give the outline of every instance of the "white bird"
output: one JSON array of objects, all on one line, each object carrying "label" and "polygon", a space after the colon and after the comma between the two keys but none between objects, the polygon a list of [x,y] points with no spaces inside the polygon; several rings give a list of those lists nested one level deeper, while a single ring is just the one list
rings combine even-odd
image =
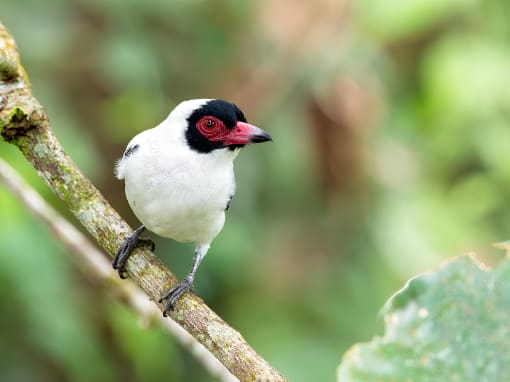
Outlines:
[{"label": "white bird", "polygon": [[154,245],[150,239],[140,238],[140,234],[147,229],[161,236],[171,238],[180,242],[192,242],[196,244],[192,269],[182,282],[168,291],[161,297],[160,302],[166,301],[164,315],[173,308],[177,300],[186,292],[193,289],[193,282],[198,266],[207,253],[211,243],[224,226],[226,212],[235,192],[233,162],[242,147],[251,143],[257,143],[272,140],[268,133],[248,123],[240,109],[234,104],[219,99],[195,99],[182,102],[158,126],[140,133],[131,140],[116,167],[116,178],[125,180],[125,192],[130,207],[143,225],[126,238],[113,260],[113,267],[117,269],[121,278],[127,278],[125,264],[132,250],[141,243],[150,243],[154,250]]}]

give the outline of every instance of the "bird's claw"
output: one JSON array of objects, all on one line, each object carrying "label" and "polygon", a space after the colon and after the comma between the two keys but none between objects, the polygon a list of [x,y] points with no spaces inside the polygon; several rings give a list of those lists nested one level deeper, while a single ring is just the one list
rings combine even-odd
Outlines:
[{"label": "bird's claw", "polygon": [[133,239],[131,235],[128,235],[125,239],[121,246],[117,252],[112,262],[112,265],[114,269],[118,270],[119,276],[122,280],[123,279],[127,278],[127,273],[125,268],[125,264],[128,257],[131,252],[136,246]]},{"label": "bird's claw", "polygon": [[189,291],[194,291],[193,281],[190,277],[185,277],[181,282],[163,294],[163,296],[159,300],[159,304],[166,300],[165,306],[163,312],[164,317],[168,316],[168,311],[173,310],[178,299],[184,294]]},{"label": "bird's claw", "polygon": [[118,270],[119,277],[122,279],[126,279],[128,276],[126,268],[126,263],[131,253],[135,248],[141,244],[150,246],[152,252],[156,248],[154,243],[151,239],[147,238],[143,238],[139,237],[140,233],[146,228],[143,226],[141,226],[132,233],[125,238],[123,242],[112,261],[112,265],[114,269]]}]

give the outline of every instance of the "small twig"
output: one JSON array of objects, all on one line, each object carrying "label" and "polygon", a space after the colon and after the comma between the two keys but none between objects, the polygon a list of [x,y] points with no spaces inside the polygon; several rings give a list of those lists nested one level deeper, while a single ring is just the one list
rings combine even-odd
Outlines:
[{"label": "small twig", "polygon": [[157,321],[170,332],[177,341],[196,358],[211,375],[224,382],[230,382],[239,381],[218,360],[189,334],[172,320],[164,319],[155,305],[148,300],[146,295],[130,282],[125,282],[120,279],[105,256],[92,244],[84,234],[77,229],[55,210],[31,187],[27,184],[13,168],[0,158],[0,180],[15,197],[22,202],[25,207],[48,226],[58,240],[62,242],[72,253],[78,256],[80,265],[84,265],[87,271],[87,276],[100,280],[104,284],[109,285],[120,301],[128,305],[138,316],[141,322],[153,322]]},{"label": "small twig", "polygon": [[[14,41],[0,22],[0,131],[4,140],[16,145],[53,191],[109,255],[113,257],[124,238],[132,230],[76,166],[65,152],[51,131],[47,115],[44,109],[32,95],[28,79],[21,65]],[[170,314],[171,318],[182,327],[207,349],[234,375],[241,381],[285,381],[285,379],[262,358],[255,351],[236,330],[232,328],[214,312],[196,295],[189,293],[178,301],[175,308]],[[137,248],[126,263],[129,276],[149,297],[162,310],[164,305],[156,303],[163,292],[177,284],[176,277],[146,248]]]}]

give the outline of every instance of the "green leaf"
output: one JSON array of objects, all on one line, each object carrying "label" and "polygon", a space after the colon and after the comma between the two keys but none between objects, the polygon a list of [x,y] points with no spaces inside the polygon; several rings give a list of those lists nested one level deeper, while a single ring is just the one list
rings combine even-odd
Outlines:
[{"label": "green leaf", "polygon": [[468,255],[458,258],[444,266],[437,272],[420,275],[408,281],[404,288],[391,297],[383,309],[385,324],[385,333],[383,337],[376,337],[371,342],[354,345],[344,356],[338,370],[338,381],[344,382],[353,381],[403,381],[410,382],[433,381],[510,381],[510,259],[505,259],[495,270],[489,270]]}]

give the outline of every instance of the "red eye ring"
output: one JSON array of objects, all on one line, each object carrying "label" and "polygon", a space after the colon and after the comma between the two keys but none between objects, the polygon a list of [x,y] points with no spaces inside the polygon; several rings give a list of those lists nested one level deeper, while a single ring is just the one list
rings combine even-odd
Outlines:
[{"label": "red eye ring", "polygon": [[196,123],[196,127],[199,133],[209,140],[212,141],[221,141],[226,133],[227,129],[222,121],[214,116],[209,115],[203,117]]}]

